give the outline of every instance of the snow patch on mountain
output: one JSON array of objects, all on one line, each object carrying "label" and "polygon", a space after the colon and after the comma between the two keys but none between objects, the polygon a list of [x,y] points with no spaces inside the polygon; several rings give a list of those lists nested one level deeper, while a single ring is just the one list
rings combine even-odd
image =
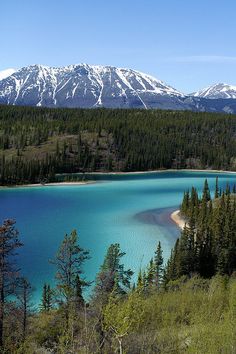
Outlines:
[{"label": "snow patch on mountain", "polygon": [[32,65],[18,70],[0,80],[0,103],[18,105],[27,105],[56,107],[84,107],[88,108],[93,107],[130,108],[161,108],[165,100],[165,106],[169,97],[171,99],[167,108],[177,108],[181,109],[182,105],[180,99],[186,96],[158,79],[135,70],[106,66],[80,64],[63,67],[51,67],[40,65]]},{"label": "snow patch on mountain", "polygon": [[206,98],[211,99],[236,99],[236,86],[231,85],[224,83],[219,83],[205,88],[192,94],[190,94],[190,96]]},{"label": "snow patch on mountain", "polygon": [[0,71],[0,80],[2,80],[12,75],[16,70],[12,68],[8,68],[10,69],[7,69]]},{"label": "snow patch on mountain", "polygon": [[152,76],[132,69],[119,68],[112,66],[106,66],[82,64],[72,65],[61,67],[50,67],[38,64],[21,68],[17,70],[11,69],[0,72],[0,104],[52,107],[87,108],[105,107],[108,108],[133,108],[156,109],[186,110],[231,113],[236,113],[236,87],[231,85],[223,84],[219,84],[208,87],[191,95],[185,95],[177,90]]}]

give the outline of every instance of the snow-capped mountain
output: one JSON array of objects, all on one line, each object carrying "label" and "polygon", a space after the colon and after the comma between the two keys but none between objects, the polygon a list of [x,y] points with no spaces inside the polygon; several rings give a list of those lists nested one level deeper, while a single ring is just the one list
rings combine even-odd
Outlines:
[{"label": "snow-capped mountain", "polygon": [[0,81],[0,104],[25,105],[56,107],[110,107],[129,108],[133,107],[144,108],[167,108],[184,109],[182,99],[185,98],[183,94],[161,81],[156,79],[149,75],[130,69],[125,69],[108,66],[96,66],[85,64],[80,64],[58,68],[39,65],[35,65],[22,68],[16,71],[11,75]]},{"label": "snow-capped mountain", "polygon": [[7,70],[0,71],[0,80],[4,79],[8,77],[13,74],[16,70],[11,68],[9,69],[5,69]]},{"label": "snow-capped mountain", "polygon": [[132,69],[126,69],[109,66],[99,66],[84,64],[80,64],[63,67],[51,67],[40,65],[34,65],[22,68],[18,70],[11,69],[0,72],[0,104],[40,106],[51,107],[72,107],[93,108],[97,107],[118,108],[149,108],[202,111],[230,113],[236,113],[236,87],[224,84],[215,85],[189,95],[185,95],[182,93],[161,81],[151,76]]},{"label": "snow-capped mountain", "polygon": [[224,83],[220,83],[213,85],[203,89],[199,91],[192,94],[190,96],[199,97],[211,99],[236,99],[236,86],[229,85]]}]

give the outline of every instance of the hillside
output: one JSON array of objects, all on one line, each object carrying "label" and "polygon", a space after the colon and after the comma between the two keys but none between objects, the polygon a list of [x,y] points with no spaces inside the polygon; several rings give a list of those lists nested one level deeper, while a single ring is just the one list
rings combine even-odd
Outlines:
[{"label": "hillside", "polygon": [[141,110],[120,110],[98,109],[94,110],[72,109],[54,109],[0,106],[0,178],[1,184],[14,184],[39,182],[44,180],[55,181],[57,173],[68,173],[100,171],[138,171],[177,168],[192,168],[236,170],[236,120],[234,116],[217,114],[173,111]]}]

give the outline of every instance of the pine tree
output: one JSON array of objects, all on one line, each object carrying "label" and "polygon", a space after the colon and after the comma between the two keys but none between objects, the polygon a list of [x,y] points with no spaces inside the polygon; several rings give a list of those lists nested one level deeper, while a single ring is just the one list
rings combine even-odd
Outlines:
[{"label": "pine tree", "polygon": [[183,275],[187,275],[190,276],[194,270],[194,259],[195,261],[194,252],[195,254],[194,245],[194,232],[193,228],[186,225],[185,226],[181,234],[181,236],[179,242],[179,260],[178,277]]},{"label": "pine tree", "polygon": [[[61,301],[68,305],[71,299],[73,298],[76,291],[76,287],[78,286],[78,277],[80,277],[83,272],[82,268],[85,261],[89,259],[89,251],[85,250],[78,245],[78,236],[76,230],[73,230],[70,235],[66,234],[56,255],[54,259],[50,262],[55,265],[57,269],[56,277],[57,283],[57,288],[59,295],[59,302]],[[83,287],[89,285],[84,279],[83,283]]]},{"label": "pine tree", "polygon": [[147,287],[150,289],[154,286],[155,282],[155,277],[156,273],[155,264],[153,260],[154,259],[151,259],[148,266],[146,273],[146,279]]},{"label": "pine tree", "polygon": [[180,254],[179,249],[180,241],[179,237],[176,241],[174,248],[171,250],[171,254],[169,260],[168,258],[167,264],[164,270],[163,281],[165,289],[169,281],[177,279],[180,275],[180,267],[181,269],[180,262]]},{"label": "pine tree", "polygon": [[102,303],[107,301],[109,295],[112,291],[116,284],[117,290],[120,294],[125,294],[130,287],[131,278],[134,273],[129,269],[125,271],[123,263],[121,265],[121,260],[125,253],[120,250],[120,244],[111,244],[107,251],[103,264],[100,271],[97,276],[96,281],[96,285],[94,291],[94,298],[99,299],[103,302]]},{"label": "pine tree", "polygon": [[230,186],[228,182],[226,185],[225,194],[226,196],[230,195],[231,191],[230,190]]},{"label": "pine tree", "polygon": [[82,292],[83,292],[83,287],[86,286],[86,283],[81,279],[79,275],[77,275],[76,280],[75,293],[74,302],[75,300],[75,305],[77,309],[81,309],[81,308],[84,304],[85,303]]},{"label": "pine tree", "polygon": [[40,308],[42,311],[48,311],[52,308],[53,304],[53,292],[49,284],[44,284],[43,289],[42,297],[41,301]]},{"label": "pine tree", "polygon": [[191,192],[190,202],[189,206],[189,210],[187,210],[185,215],[188,217],[193,217],[195,221],[197,219],[199,212],[199,199],[197,191],[194,187],[192,187]]},{"label": "pine tree", "polygon": [[17,249],[23,245],[19,239],[19,234],[15,227],[15,221],[11,220],[5,220],[0,227],[0,283],[0,349],[3,349],[4,342],[3,341],[3,334],[5,314],[5,306],[8,296],[12,296],[15,292],[17,279],[18,278],[19,270],[16,266],[14,262],[14,258],[17,254]]},{"label": "pine tree", "polygon": [[218,175],[216,178],[215,191],[214,197],[216,200],[219,196],[219,188],[218,179]]},{"label": "pine tree", "polygon": [[233,187],[233,192],[232,190],[233,194],[236,194],[236,184],[234,184]]},{"label": "pine tree", "polygon": [[155,280],[155,285],[157,289],[159,289],[163,279],[163,273],[164,269],[163,264],[164,260],[163,259],[163,253],[161,245],[161,243],[159,240],[157,247],[156,252],[155,250],[154,264],[155,276],[154,274]]},{"label": "pine tree", "polygon": [[129,269],[125,271],[124,265],[120,262],[125,253],[121,251],[120,246],[118,243],[110,245],[105,256],[104,261],[96,278],[96,282],[92,298],[92,303],[94,304],[95,310],[97,313],[98,322],[96,328],[97,329],[100,351],[103,352],[104,342],[105,344],[104,323],[104,316],[103,311],[108,302],[110,297],[120,297],[126,294],[130,287],[131,283],[131,279],[133,272]]},{"label": "pine tree", "polygon": [[187,211],[188,213],[190,200],[189,191],[186,192],[184,192],[184,195],[183,200],[181,206],[181,212],[184,214],[186,214]]},{"label": "pine tree", "polygon": [[[189,206],[189,208],[186,212],[188,223],[183,231],[179,241],[176,242],[176,246],[172,253],[169,261],[165,270],[165,280],[175,279],[183,274],[190,275],[193,271],[204,277],[210,277],[217,273],[230,275],[236,269],[236,231],[236,200],[231,193],[229,184],[227,184],[225,191],[219,192],[218,180],[216,180],[215,196],[217,200],[212,201],[210,197],[208,184],[206,179],[202,195],[202,199],[195,204],[194,200],[198,199],[195,195],[195,190],[192,189]],[[195,210],[193,213],[193,205]]]},{"label": "pine tree", "polygon": [[21,313],[22,333],[22,340],[25,341],[28,324],[28,318],[30,314],[32,311],[32,297],[33,289],[31,285],[27,279],[25,278],[20,278],[17,285],[17,294],[16,292],[18,303],[19,303],[18,307],[19,307]]},{"label": "pine tree", "polygon": [[202,200],[205,200],[207,202],[212,199],[211,198],[211,197],[209,188],[207,179],[205,179],[203,191],[202,196]]}]

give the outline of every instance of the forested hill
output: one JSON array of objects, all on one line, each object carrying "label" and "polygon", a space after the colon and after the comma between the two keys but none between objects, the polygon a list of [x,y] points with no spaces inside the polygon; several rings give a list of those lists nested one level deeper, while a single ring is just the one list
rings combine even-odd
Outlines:
[{"label": "forested hill", "polygon": [[101,171],[126,171],[149,170],[176,168],[207,168],[231,170],[236,170],[236,116],[211,113],[197,113],[186,111],[178,111],[99,109],[90,110],[82,109],[54,109],[7,106],[0,106],[0,184],[13,184],[30,183],[56,180],[55,174],[62,173]]}]

